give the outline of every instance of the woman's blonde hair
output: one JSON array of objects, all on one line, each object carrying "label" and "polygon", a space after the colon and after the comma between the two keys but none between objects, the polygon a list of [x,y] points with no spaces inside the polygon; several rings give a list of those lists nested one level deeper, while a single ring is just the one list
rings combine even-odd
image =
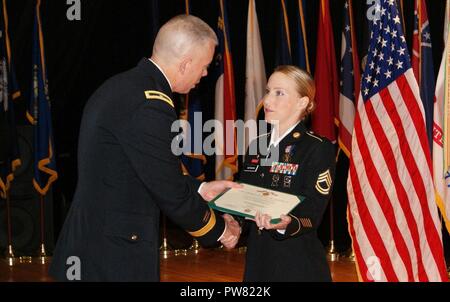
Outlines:
[{"label": "woman's blonde hair", "polygon": [[309,73],[295,66],[291,65],[279,65],[273,72],[278,72],[283,74],[287,76],[293,80],[296,84],[296,90],[301,97],[306,96],[309,98],[309,102],[301,118],[302,119],[313,112],[316,106],[315,99],[315,95],[316,91],[315,87],[315,83],[313,79]]}]

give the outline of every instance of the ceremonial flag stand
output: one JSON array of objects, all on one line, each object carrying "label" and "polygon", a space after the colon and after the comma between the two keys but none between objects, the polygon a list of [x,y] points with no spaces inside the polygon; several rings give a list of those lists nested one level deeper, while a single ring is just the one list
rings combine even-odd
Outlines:
[{"label": "ceremonial flag stand", "polygon": [[163,233],[162,244],[160,248],[160,253],[163,259],[167,259],[170,256],[175,254],[175,252],[173,248],[169,245],[167,238],[166,218],[165,216],[162,217],[163,221]]},{"label": "ceremonial flag stand", "polygon": [[44,264],[48,263],[50,258],[49,257],[46,250],[45,243],[45,227],[44,200],[44,196],[40,194],[40,247],[38,253],[38,259],[40,264]]},{"label": "ceremonial flag stand", "polygon": [[11,221],[10,204],[9,191],[6,191],[6,196],[5,200],[6,204],[6,211],[5,216],[6,214],[7,234],[7,247],[5,255],[5,259],[9,266],[12,266],[16,264],[17,258],[15,257],[14,250],[12,242],[12,230]]},{"label": "ceremonial flag stand", "polygon": [[339,257],[339,255],[336,250],[335,248],[334,241],[334,219],[333,202],[333,198],[331,198],[330,201],[330,239],[329,244],[327,250],[327,260],[333,262],[338,261]]}]

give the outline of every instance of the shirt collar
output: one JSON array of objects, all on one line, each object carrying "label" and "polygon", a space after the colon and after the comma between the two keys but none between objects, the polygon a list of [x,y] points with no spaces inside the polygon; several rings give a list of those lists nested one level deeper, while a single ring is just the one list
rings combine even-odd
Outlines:
[{"label": "shirt collar", "polygon": [[280,136],[276,137],[275,129],[274,127],[271,131],[271,135],[270,136],[271,138],[269,146],[274,145],[272,146],[277,147],[281,140],[282,140],[295,128],[296,128],[300,121],[298,122],[287,130]]},{"label": "shirt collar", "polygon": [[148,58],[161,72],[163,74],[169,85],[171,90],[172,90],[172,86],[170,81],[169,80],[167,76],[164,72],[162,68],[155,62],[152,59]]}]

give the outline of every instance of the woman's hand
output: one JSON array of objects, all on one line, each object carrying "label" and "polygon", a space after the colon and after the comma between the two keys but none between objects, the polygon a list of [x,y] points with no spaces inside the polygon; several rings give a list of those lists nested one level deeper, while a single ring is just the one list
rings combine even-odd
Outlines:
[{"label": "woman's hand", "polygon": [[255,216],[254,222],[255,221],[257,225],[257,226],[260,230],[265,229],[269,230],[272,229],[281,230],[285,230],[290,223],[291,221],[291,217],[286,215],[282,215],[280,216],[281,220],[279,223],[275,224],[270,223],[271,218],[270,216],[266,214],[262,214],[258,211]]}]

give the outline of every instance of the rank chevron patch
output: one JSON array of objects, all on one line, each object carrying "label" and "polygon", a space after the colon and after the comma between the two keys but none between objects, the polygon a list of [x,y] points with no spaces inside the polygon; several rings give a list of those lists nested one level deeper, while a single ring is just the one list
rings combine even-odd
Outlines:
[{"label": "rank chevron patch", "polygon": [[319,175],[316,184],[316,190],[320,193],[324,195],[328,195],[330,191],[332,182],[331,175],[329,170],[327,170]]}]

